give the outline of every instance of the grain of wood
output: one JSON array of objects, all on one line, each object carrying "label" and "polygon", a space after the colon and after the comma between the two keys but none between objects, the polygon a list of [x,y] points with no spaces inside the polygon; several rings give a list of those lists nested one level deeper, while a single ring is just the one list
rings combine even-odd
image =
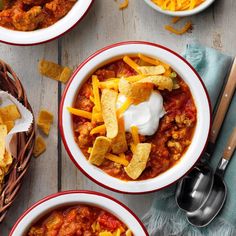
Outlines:
[{"label": "grain of wood", "polygon": [[26,90],[29,100],[32,105],[36,117],[41,108],[45,108],[55,114],[54,120],[49,137],[45,139],[47,146],[47,151],[42,155],[36,159],[33,158],[30,167],[29,171],[24,178],[24,183],[14,204],[9,211],[6,218],[0,228],[0,236],[7,236],[11,227],[20,215],[30,206],[35,202],[47,195],[57,191],[57,147],[57,109],[58,99],[57,95],[58,91],[57,82],[43,78],[38,74],[37,66],[39,59],[44,58],[57,61],[57,42],[55,42],[33,47],[17,47],[0,44],[0,58],[10,64],[15,71],[19,76]]},{"label": "grain of wood", "polygon": [[[148,7],[143,0],[130,0],[130,4],[128,8],[123,11],[119,10],[116,2],[111,0],[96,0],[87,15],[80,24],[62,38],[60,43],[61,47],[58,52],[57,41],[40,46],[22,48],[0,44],[0,57],[10,63],[22,79],[36,114],[41,107],[49,108],[55,115],[57,111],[58,95],[57,82],[46,79],[41,79],[38,74],[36,66],[38,59],[43,57],[57,61],[58,53],[60,58],[63,65],[68,65],[74,68],[92,53],[105,46],[116,42],[128,40],[140,40],[151,41],[169,47],[175,51],[181,53],[187,42],[197,39],[203,44],[217,48],[232,55],[236,55],[236,31],[234,24],[236,13],[236,1],[232,0],[222,1],[217,0],[213,6],[200,14],[189,18],[193,23],[194,28],[192,33],[188,33],[182,36],[178,36],[171,34],[163,29],[163,26],[171,21],[171,17],[165,16]],[[8,235],[10,229],[17,218],[27,207],[37,200],[53,192],[56,192],[59,187],[63,190],[70,189],[88,189],[106,193],[120,200],[126,204],[137,213],[140,217],[148,210],[153,199],[154,194],[135,196],[115,193],[98,186],[87,178],[77,169],[69,158],[62,145],[62,151],[61,153],[62,161],[59,165],[61,168],[61,176],[57,179],[57,160],[58,152],[57,137],[58,133],[57,128],[56,117],[48,142],[49,146],[46,153],[38,159],[33,161],[29,172],[25,179],[21,192],[14,205],[10,210],[8,215],[0,230],[0,235]],[[179,22],[177,26],[182,24],[185,22]],[[27,66],[27,70],[23,69]]]}]

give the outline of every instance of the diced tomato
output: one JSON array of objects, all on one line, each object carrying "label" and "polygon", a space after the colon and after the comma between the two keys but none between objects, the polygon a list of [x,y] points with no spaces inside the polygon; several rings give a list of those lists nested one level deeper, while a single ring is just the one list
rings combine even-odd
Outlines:
[{"label": "diced tomato", "polygon": [[120,227],[123,224],[120,221],[113,216],[108,213],[104,213],[106,212],[103,213],[99,216],[98,221],[103,228],[108,230],[113,231]]}]

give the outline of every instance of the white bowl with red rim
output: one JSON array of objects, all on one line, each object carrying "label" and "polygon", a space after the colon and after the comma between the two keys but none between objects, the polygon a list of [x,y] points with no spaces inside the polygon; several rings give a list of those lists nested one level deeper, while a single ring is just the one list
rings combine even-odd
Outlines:
[{"label": "white bowl with red rim", "polygon": [[77,0],[77,1],[70,11],[61,19],[54,24],[46,28],[36,30],[32,31],[27,31],[27,32],[8,29],[0,26],[0,42],[15,45],[20,45],[24,46],[35,45],[47,42],[57,38],[61,36],[74,27],[85,15],[88,11],[94,0],[87,0],[85,1],[81,0]]},{"label": "white bowl with red rim", "polygon": [[150,7],[159,12],[167,15],[174,16],[182,17],[194,15],[199,13],[203,11],[211,5],[215,0],[206,0],[198,6],[193,9],[189,10],[179,11],[175,11],[165,10],[161,8],[161,7],[157,5],[151,0],[144,0],[146,4],[148,4]]},{"label": "white bowl with red rim", "polygon": [[134,235],[143,236],[148,236],[147,230],[145,228],[143,224],[135,214],[126,206],[117,200],[111,197],[101,193],[90,191],[75,191],[66,191],[57,193],[44,198],[36,203],[22,214],[22,215],[17,221],[10,232],[9,236],[13,236],[26,235],[31,226],[43,217],[53,211],[59,208],[63,207],[67,207],[75,206],[80,204],[84,204],[97,207],[106,211],[110,213],[116,217],[120,220],[132,231]]},{"label": "white bowl with red rim", "polygon": [[[200,157],[205,147],[209,133],[211,121],[211,111],[209,98],[201,78],[191,65],[183,58],[173,51],[165,47],[153,43],[136,41],[130,42],[123,42],[111,45],[100,50],[95,53],[83,62],[75,71],[67,85],[63,94],[60,106],[59,123],[62,139],[67,152],[74,163],[85,175],[98,184],[104,187],[117,192],[136,194],[151,192],[162,189],[174,183],[186,174],[196,163]],[[73,107],[75,98],[81,86],[95,70],[117,58],[121,58],[125,55],[132,55],[141,53],[150,57],[157,58],[170,65],[182,78],[188,85],[191,91],[197,110],[197,122],[192,142],[177,164],[155,178],[139,181],[126,181],[110,176],[96,166],[89,163],[78,146],[74,139],[74,134],[71,114],[68,112],[67,107]]]}]

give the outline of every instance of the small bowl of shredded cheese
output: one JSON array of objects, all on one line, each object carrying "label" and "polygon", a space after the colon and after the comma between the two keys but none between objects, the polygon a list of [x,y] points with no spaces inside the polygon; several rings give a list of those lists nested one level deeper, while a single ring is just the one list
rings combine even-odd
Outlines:
[{"label": "small bowl of shredded cheese", "polygon": [[149,6],[158,11],[167,15],[176,16],[180,16],[180,17],[192,15],[196,14],[204,10],[212,4],[215,0],[144,0]]}]

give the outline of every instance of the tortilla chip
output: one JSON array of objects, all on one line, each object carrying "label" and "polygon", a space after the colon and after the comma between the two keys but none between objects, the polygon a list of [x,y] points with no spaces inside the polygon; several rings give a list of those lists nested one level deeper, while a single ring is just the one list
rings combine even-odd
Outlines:
[{"label": "tortilla chip", "polygon": [[5,175],[8,171],[10,166],[11,166],[13,159],[10,153],[6,151],[5,152],[3,160],[0,160],[0,168],[4,171]]},{"label": "tortilla chip", "polygon": [[0,114],[0,124],[3,124],[3,120]]},{"label": "tortilla chip", "polygon": [[14,126],[14,121],[7,121],[3,123],[7,126],[7,133],[9,133]]},{"label": "tortilla chip", "polygon": [[146,167],[147,162],[149,158],[149,156],[151,149],[151,144],[149,143],[140,143],[136,145],[136,146],[134,154],[128,166],[124,168],[125,171],[129,177],[135,180],[136,179],[140,176]]},{"label": "tortilla chip", "polygon": [[100,98],[99,85],[99,81],[98,76],[94,75],[92,77],[92,85],[94,100],[94,104],[97,111],[100,112],[101,110],[101,102]]},{"label": "tortilla chip", "polygon": [[127,98],[129,94],[131,89],[131,83],[125,79],[123,78],[121,78],[119,82],[119,92],[122,94],[127,96]]},{"label": "tortilla chip", "polygon": [[66,83],[70,78],[72,74],[72,70],[68,67],[64,67],[63,71],[61,73],[59,80],[60,81],[63,83]]},{"label": "tortilla chip", "polygon": [[61,66],[53,62],[45,60],[41,60],[39,63],[39,72],[43,75],[50,78],[55,80],[59,80],[60,78],[60,76],[64,68],[64,67]]},{"label": "tortilla chip", "polygon": [[111,139],[116,137],[118,133],[118,123],[116,113],[116,102],[117,100],[118,92],[112,90],[106,89],[105,88],[102,92],[101,100],[102,112],[103,118],[106,128],[107,134],[106,134],[108,138],[112,138]]},{"label": "tortilla chip", "polygon": [[34,147],[33,154],[36,158],[37,157],[43,153],[46,149],[46,144],[42,137],[40,136],[39,135],[36,139],[35,145]]},{"label": "tortilla chip", "polygon": [[53,117],[52,113],[51,113],[46,110],[41,110],[38,117],[37,124],[40,129],[47,135],[49,135],[50,128],[53,121]]},{"label": "tortilla chip", "polygon": [[120,93],[124,95],[128,98],[130,99],[136,104],[143,102],[149,99],[150,96],[152,91],[153,91],[153,84],[151,83],[145,83],[147,84],[137,82],[133,83],[131,83],[126,80],[122,78],[119,83],[119,89]]},{"label": "tortilla chip", "polygon": [[172,91],[172,90],[174,86],[173,80],[169,77],[163,76],[149,76],[137,82],[138,83],[151,83],[158,87],[159,90],[163,90],[166,89],[170,91]]},{"label": "tortilla chip", "polygon": [[136,145],[141,142],[140,141],[138,130],[138,127],[136,126],[131,126],[130,130],[131,128],[131,133],[134,145]]},{"label": "tortilla chip", "polygon": [[1,163],[4,159],[5,151],[6,144],[5,143],[5,138],[7,135],[7,126],[5,125],[0,125],[0,161]]},{"label": "tortilla chip", "polygon": [[165,70],[164,66],[160,65],[156,66],[141,66],[138,68],[141,73],[145,75],[159,75],[164,74],[166,70]]},{"label": "tortilla chip", "polygon": [[111,143],[112,152],[115,154],[119,154],[124,152],[128,149],[127,144],[126,138],[124,125],[124,121],[123,119],[119,119],[118,126],[118,133],[116,137],[112,139],[112,145]]},{"label": "tortilla chip", "polygon": [[11,104],[13,105],[10,105],[3,107],[0,108],[0,115],[2,119],[3,122],[8,121],[14,121],[20,118],[21,118],[21,114],[20,114],[16,105],[15,104]]},{"label": "tortilla chip", "polygon": [[1,183],[2,185],[4,178],[4,172],[0,167],[0,193],[2,189]]},{"label": "tortilla chip", "polygon": [[100,166],[104,160],[105,158],[106,153],[109,152],[111,143],[111,140],[109,138],[102,136],[98,136],[95,141],[89,158],[89,162],[95,165]]},{"label": "tortilla chip", "polygon": [[133,235],[131,230],[129,229],[125,232],[125,236],[132,236]]}]

